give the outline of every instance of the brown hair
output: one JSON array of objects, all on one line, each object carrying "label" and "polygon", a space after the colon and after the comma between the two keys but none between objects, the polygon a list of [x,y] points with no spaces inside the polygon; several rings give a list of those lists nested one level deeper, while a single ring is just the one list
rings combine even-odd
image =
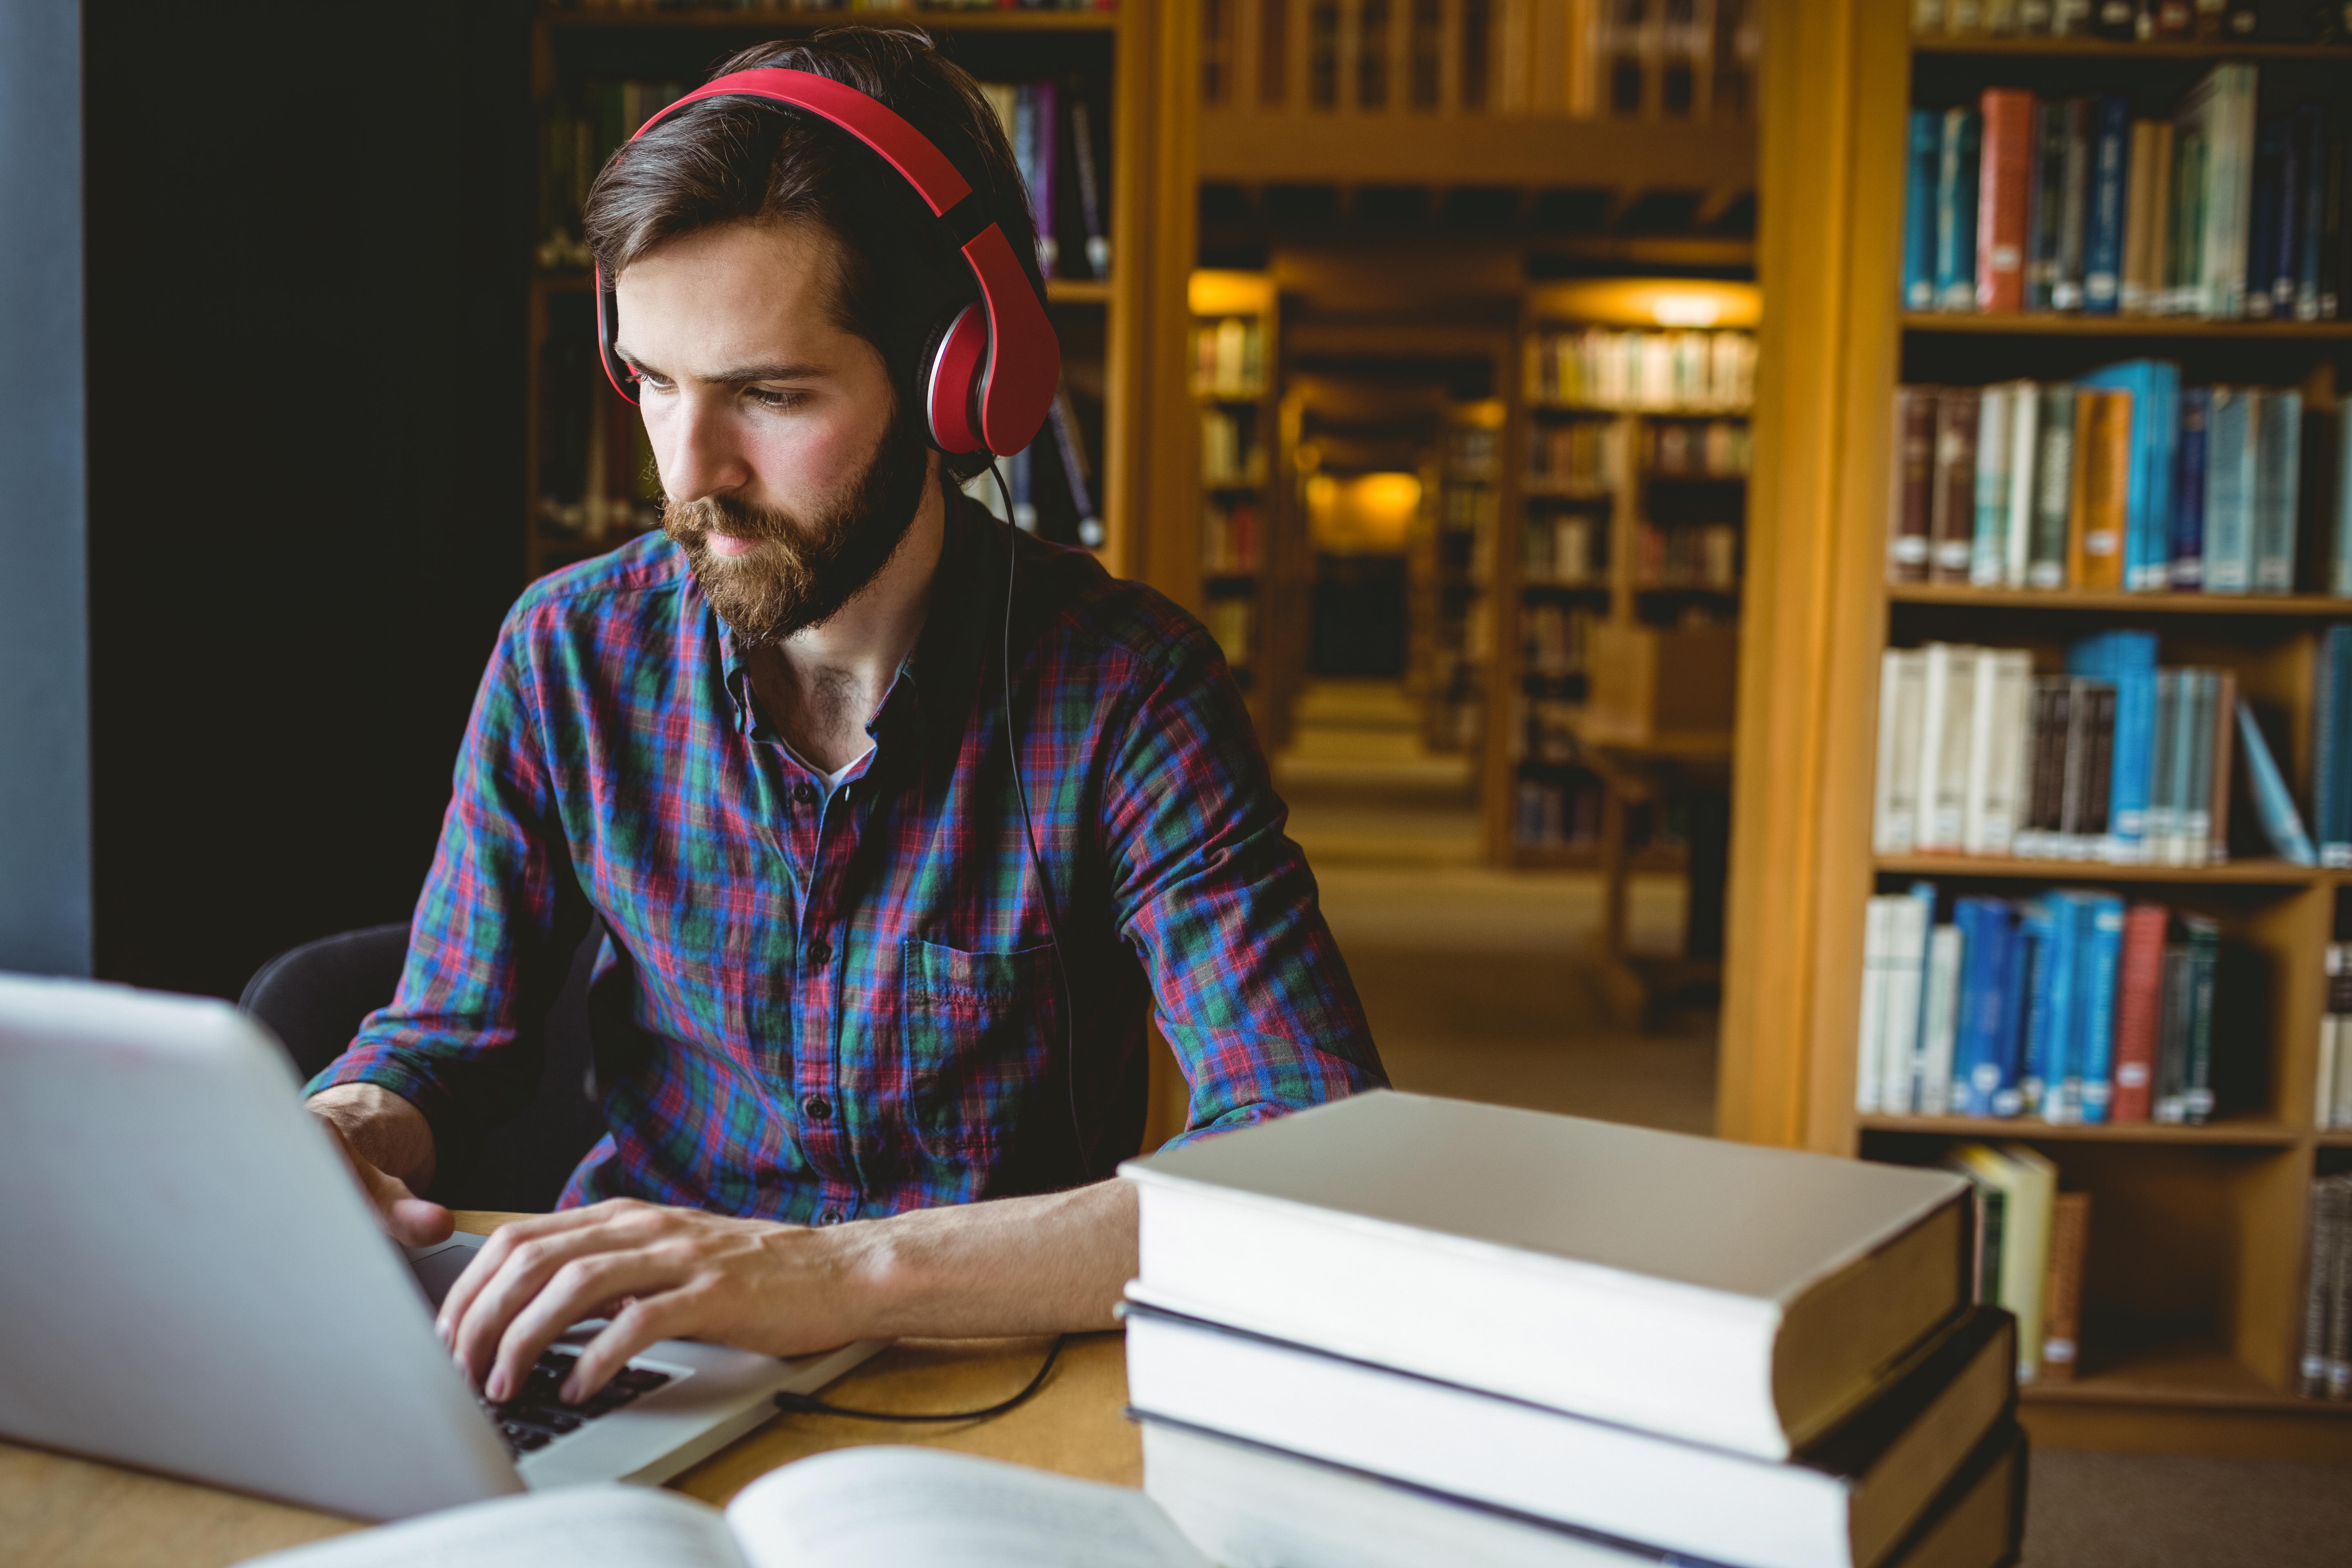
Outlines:
[{"label": "brown hair", "polygon": [[[918,408],[914,375],[929,338],[956,307],[978,297],[973,278],[944,227],[900,175],[849,134],[816,116],[765,100],[728,97],[698,101],[674,112],[608,161],[591,189],[584,216],[587,243],[607,281],[649,251],[675,238],[733,221],[765,220],[816,226],[836,242],[832,313],[835,325],[874,344],[882,356],[903,409]],[[729,58],[712,76],[762,67],[805,70],[848,85],[888,106],[930,140],[982,195],[1040,291],[1030,205],[1001,125],[970,75],[938,54],[927,35],[912,29],[847,27],[822,31],[806,41],[759,45]]]}]

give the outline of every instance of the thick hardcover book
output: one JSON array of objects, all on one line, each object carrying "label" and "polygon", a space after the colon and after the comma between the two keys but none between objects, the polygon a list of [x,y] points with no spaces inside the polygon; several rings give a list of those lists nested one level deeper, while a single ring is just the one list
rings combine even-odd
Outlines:
[{"label": "thick hardcover book", "polygon": [[2063,1100],[2071,1117],[2095,1125],[2109,1121],[2113,1097],[2113,1062],[2115,1012],[2126,911],[2122,900],[2111,895],[2086,895],[2077,902],[2081,933],[2077,953],[2082,966],[2078,983],[2082,1023],[2076,1050],[2070,1052]]},{"label": "thick hardcover book", "polygon": [[2193,968],[2189,949],[2184,942],[2167,945],[2163,960],[2152,1118],[2156,1122],[2176,1124],[2186,1121],[2186,1084],[2189,1019],[2193,1007]]},{"label": "thick hardcover book", "polygon": [[2024,283],[2026,310],[2042,312],[2053,308],[2053,288],[2058,264],[2059,240],[2063,203],[2065,156],[2065,119],[2063,101],[2037,100],[2032,112],[2033,156],[2028,202],[2028,239]]},{"label": "thick hardcover book", "polygon": [[[2071,837],[2073,857],[2085,859],[2110,858],[2114,847],[2113,783],[2116,737],[2123,706],[2121,690],[2114,681],[2096,680],[2079,686],[2072,708],[2084,715],[2082,725],[2083,744],[2080,751],[2081,789],[2074,801],[2078,812]],[[2070,768],[2076,759],[2070,755]]]},{"label": "thick hardcover book", "polygon": [[1922,1009],[1922,1043],[1917,1071],[1919,1114],[1940,1117],[1950,1112],[1960,997],[1960,973],[1963,952],[1961,934],[1955,923],[1936,926],[1930,935],[1925,997]]},{"label": "thick hardcover book", "polygon": [[2299,391],[2273,389],[2252,394],[2256,454],[2252,513],[2253,586],[2255,592],[2285,594],[2294,591],[2301,462],[2302,399]]},{"label": "thick hardcover book", "polygon": [[1972,311],[1976,309],[1975,286],[1977,184],[1979,171],[1981,121],[1974,110],[1955,108],[1945,112],[1939,153],[1937,199],[1937,293],[1938,309],[1949,311]]},{"label": "thick hardcover book", "polygon": [[2186,933],[2189,964],[2182,1089],[2183,1119],[2190,1124],[2204,1124],[2217,1107],[2212,1061],[2216,1001],[2221,956],[2220,926],[2210,918],[2186,912],[2179,917]]},{"label": "thick hardcover book", "polygon": [[2212,669],[2193,669],[2181,672],[2179,706],[2172,754],[2174,823],[2166,861],[2175,865],[2194,866],[2207,864],[2211,831],[2211,757],[2217,675]]},{"label": "thick hardcover book", "polygon": [[2130,393],[2085,387],[2080,392],[2073,467],[2074,490],[2070,532],[2069,577],[2073,586],[2088,589],[2119,589],[2125,585],[2125,543],[2130,477],[2132,400]]},{"label": "thick hardcover book", "polygon": [[1891,855],[1911,854],[1917,843],[1920,805],[1921,729],[1925,715],[1926,661],[1923,651],[1889,648],[1882,656],[1877,765],[1875,784],[1874,843],[1878,853]]},{"label": "thick hardcover book", "polygon": [[2046,1384],[2074,1381],[2080,1361],[2081,1310],[2091,1205],[2090,1194],[2060,1193],[2053,1198],[2048,1274],[2044,1290],[2043,1333],[2040,1381]]},{"label": "thick hardcover book", "polygon": [[1983,649],[1978,656],[1976,705],[1973,719],[1963,849],[1970,855],[2004,856],[2012,855],[2022,810],[2021,792],[2027,765],[2032,683],[2031,653],[2021,649]]},{"label": "thick hardcover book", "polygon": [[2120,310],[2125,216],[2126,184],[2128,178],[2132,127],[2129,99],[2123,94],[2103,94],[2090,100],[2090,188],[2084,246],[2083,307],[2087,315],[2115,315]]},{"label": "thick hardcover book", "polygon": [[2316,866],[2316,851],[2268,744],[2249,707],[2240,700],[2236,715],[2239,744],[2244,752],[2254,810],[2275,855],[2299,866]]},{"label": "thick hardcover book", "polygon": [[2159,668],[2157,674],[2153,757],[2148,804],[2142,822],[2148,860],[2173,864],[2177,838],[2179,787],[2178,752],[2180,736],[2183,682],[2191,672]]},{"label": "thick hardcover book", "polygon": [[1973,535],[1968,581],[1979,587],[2002,585],[2010,555],[2008,531],[2011,482],[2010,444],[2015,425],[2011,407],[2013,387],[2003,384],[1983,387],[1979,398],[1973,498]]},{"label": "thick hardcover book", "polygon": [[2305,1326],[2302,1354],[2298,1365],[2298,1392],[2308,1397],[2326,1397],[2328,1394],[2331,1331],[2334,1321],[2350,1304],[2338,1300],[2335,1286],[2337,1255],[2352,1237],[2347,1237],[2347,1210],[2352,1204],[2352,1178],[2339,1175],[2321,1178],[2312,1183],[2307,1250]]},{"label": "thick hardcover book", "polygon": [[2298,106],[2293,115],[2293,135],[2299,184],[2294,195],[2296,251],[2293,263],[2293,316],[2305,321],[2320,319],[2322,239],[2327,201],[2326,111],[2322,103],[2312,102]]},{"label": "thick hardcover book", "polygon": [[2002,455],[2007,486],[2000,531],[2004,544],[2000,584],[2015,589],[2029,584],[2034,531],[2035,503],[2034,458],[2039,447],[2040,422],[2042,400],[2040,388],[2032,382],[2020,380],[2002,388],[2009,413],[2010,431]]},{"label": "thick hardcover book", "polygon": [[1120,1165],[1139,1194],[1139,1275],[1127,1293],[1138,1302],[1426,1377],[1776,1460],[1843,1420],[1967,1303],[1965,1189],[1948,1176],[1498,1107],[1376,1090]]},{"label": "thick hardcover book", "polygon": [[2119,283],[2119,312],[2125,315],[2147,314],[2150,303],[2152,278],[2156,271],[2156,247],[2152,241],[2156,205],[2154,197],[2164,174],[2155,165],[2156,123],[2140,120],[2132,124],[2126,183],[2123,264]]},{"label": "thick hardcover book", "polygon": [[2175,188],[2173,168],[2175,139],[2171,122],[2159,120],[2151,125],[2148,144],[2149,156],[2145,166],[2148,212],[2147,219],[2147,281],[2142,313],[2163,314],[2171,307],[2168,286],[2173,218],[2172,200]]},{"label": "thick hardcover book", "polygon": [[2024,309],[2024,264],[2034,150],[2034,97],[2023,90],[1992,88],[1984,90],[1979,102],[1982,126],[1976,265],[1977,308],[1983,312],[2012,313]]},{"label": "thick hardcover book", "polygon": [[1902,290],[1905,309],[1915,311],[1931,311],[1937,304],[1937,202],[1943,118],[1937,110],[1921,109],[1910,112]]},{"label": "thick hardcover book", "polygon": [[1921,883],[1908,895],[1898,898],[1888,924],[1889,948],[1879,1071],[1879,1110],[1891,1114],[1910,1114],[1917,1108],[1915,1075],[1920,1029],[1928,933],[1933,924],[1935,896],[1932,883]]},{"label": "thick hardcover book", "polygon": [[1070,116],[1075,173],[1080,198],[1082,221],[1086,238],[1086,251],[1092,277],[1102,280],[1110,277],[1111,252],[1104,215],[1091,111],[1083,93],[1073,97]]},{"label": "thick hardcover book", "polygon": [[2162,905],[2136,902],[2126,912],[2116,998],[2114,1096],[2110,1120],[2119,1123],[2149,1121],[2153,1113],[2157,1049],[2162,1004],[2163,962],[2170,912]]},{"label": "thick hardcover book", "polygon": [[1964,847],[1975,664],[1980,650],[1973,645],[1934,643],[1927,645],[1920,760],[1920,806],[1916,847],[1922,852],[1958,852]]},{"label": "thick hardcover book", "polygon": [[2090,100],[2078,96],[2066,99],[2053,108],[2064,140],[2060,164],[2056,250],[2052,270],[2051,306],[2063,312],[2083,308],[2085,247],[2090,192],[2092,147]]},{"label": "thick hardcover book", "polygon": [[2236,746],[2238,697],[2235,672],[2225,669],[2213,672],[2212,701],[2212,740],[2210,756],[2210,802],[2206,860],[2210,864],[2223,864],[2229,859],[2231,791]]},{"label": "thick hardcover book", "polygon": [[2137,630],[2098,633],[2071,644],[2067,655],[2068,673],[2111,683],[2116,690],[2111,774],[2107,799],[2105,858],[2132,862],[2146,858],[2146,822],[2154,746],[2157,644],[2155,634]]},{"label": "thick hardcover book", "polygon": [[2345,659],[2352,650],[2352,627],[2337,626],[2325,631],[2313,664],[2312,731],[2312,827],[2320,865],[2336,869],[2352,866],[2352,778],[2347,778],[2352,759],[2347,752],[2347,695],[2346,687],[2352,673]]},{"label": "thick hardcover book", "polygon": [[1929,532],[1931,582],[1962,584],[1969,581],[1975,533],[1975,503],[1979,394],[1973,388],[1945,389],[1937,400]]},{"label": "thick hardcover book", "polygon": [[2044,1157],[2023,1144],[1960,1144],[1952,1151],[1953,1164],[1980,1187],[2001,1194],[2003,1216],[2000,1244],[1998,1295],[1987,1290],[1985,1297],[2013,1313],[2018,1321],[2019,1380],[2032,1381],[2038,1373],[2042,1344],[2042,1310],[2049,1260],[2050,1218],[2056,1190],[2056,1167]]},{"label": "thick hardcover book", "polygon": [[2064,1075],[2066,1056],[2079,1010],[2074,984],[2080,969],[2074,958],[2077,930],[2064,896],[2052,893],[2019,905],[2020,930],[2033,959],[2023,987],[2025,997],[2018,1087],[2020,1112],[2059,1121],[2057,1091]]},{"label": "thick hardcover book", "polygon": [[2202,587],[2207,478],[2207,426],[2210,389],[2185,388],[2180,395],[2171,497],[2173,509],[2169,569],[2169,584],[2176,591],[2193,591]]},{"label": "thick hardcover book", "polygon": [[2206,459],[2202,588],[2208,594],[2245,594],[2253,590],[2255,566],[2253,506],[2258,482],[2258,445],[2251,395],[2246,389],[2217,385],[2208,389],[2205,448]]},{"label": "thick hardcover book", "polygon": [[1860,1114],[1875,1114],[1885,1109],[1885,1089],[1883,1079],[1887,1026],[1887,999],[1894,965],[1895,924],[1902,906],[1910,901],[1897,895],[1873,896],[1866,901],[1860,1007],[1857,1032],[1855,1108]]},{"label": "thick hardcover book", "polygon": [[1896,583],[1927,582],[1931,564],[1930,531],[1935,493],[1936,437],[1939,395],[1935,387],[1906,386],[1897,388],[1893,425],[1896,442],[1893,463],[1889,513],[1889,581]]},{"label": "thick hardcover book", "polygon": [[1971,896],[1957,900],[1954,918],[1963,935],[1962,1009],[1955,1047],[1954,1112],[1963,1116],[2015,1116],[2020,1109],[2018,1037],[2021,1013],[2019,940],[2014,910],[2004,900]]},{"label": "thick hardcover book", "polygon": [[2123,584],[2133,591],[2164,591],[2172,585],[2175,444],[2179,416],[2180,372],[2176,362],[2143,359],[2105,367],[2083,378],[2082,385],[2126,394],[2131,399],[2127,419],[2128,478],[2126,494]]},{"label": "thick hardcover book", "polygon": [[2054,857],[2062,798],[2067,681],[2063,677],[2034,676],[2031,683],[2026,764],[2019,829],[2012,852],[2021,858]]},{"label": "thick hardcover book", "polygon": [[[1533,1518],[1369,1473],[1146,1416],[1142,1421],[1145,1492],[1204,1553],[1231,1568],[1423,1568],[1437,1563],[1491,1568],[1711,1568],[1704,1560]],[[2021,1428],[2004,1421],[1968,1458],[1908,1536],[1880,1559],[1876,1568],[1997,1568],[2016,1561],[2022,1539],[2027,1446]]]},{"label": "thick hardcover book", "polygon": [[2252,186],[2245,313],[2250,319],[2269,320],[2274,313],[2273,285],[2278,262],[2278,228],[2281,208],[2285,200],[2284,121],[2266,118],[2257,123],[2251,171]]},{"label": "thick hardcover book", "polygon": [[2034,465],[2036,491],[2032,540],[2028,569],[2029,586],[2052,590],[2067,587],[2074,490],[2074,475],[2078,395],[2071,384],[2042,388],[2038,444]]},{"label": "thick hardcover book", "polygon": [[1137,1305],[1126,1312],[1129,1399],[1138,1418],[1205,1431],[1629,1542],[1748,1568],[1867,1568],[1892,1551],[2009,1407],[2013,1395],[2015,1320],[1995,1308],[1977,1308],[1926,1349],[1869,1405],[1787,1463],[1774,1463],[1601,1423]]}]

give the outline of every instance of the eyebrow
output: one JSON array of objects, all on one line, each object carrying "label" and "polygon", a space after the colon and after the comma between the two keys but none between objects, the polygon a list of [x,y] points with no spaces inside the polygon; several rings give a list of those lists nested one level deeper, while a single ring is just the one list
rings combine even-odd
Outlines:
[{"label": "eyebrow", "polygon": [[[740,385],[761,381],[797,381],[821,378],[831,374],[827,367],[808,363],[779,363],[770,364],[736,367],[708,374],[689,378],[707,384],[722,385]],[[616,344],[614,353],[640,374],[665,374],[657,367],[650,366],[625,346]]]}]

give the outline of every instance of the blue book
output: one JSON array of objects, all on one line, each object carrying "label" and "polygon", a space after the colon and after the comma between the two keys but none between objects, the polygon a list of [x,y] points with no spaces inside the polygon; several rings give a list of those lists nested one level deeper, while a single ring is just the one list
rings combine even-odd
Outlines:
[{"label": "blue book", "polygon": [[2352,867],[2352,794],[2347,794],[2347,676],[2352,676],[2346,656],[2352,653],[2352,627],[2338,626],[2326,629],[2315,662],[2313,700],[2312,826],[2315,832],[2317,858],[2321,866],[2338,868]]},{"label": "blue book", "polygon": [[[2176,443],[2170,580],[2175,590],[2192,591],[2201,587],[2205,515],[2207,449],[2206,431],[2210,394],[2207,388],[2188,388],[2181,393]],[[2346,585],[2337,591],[2352,595],[2352,568],[2340,572]]]},{"label": "blue book", "polygon": [[2006,958],[2003,966],[2004,985],[1994,1022],[1993,1053],[2004,1077],[2004,1087],[1995,1091],[1991,1100],[1993,1115],[2011,1119],[2020,1114],[2020,1098],[2016,1086],[2021,1068],[2026,983],[2032,960],[2021,930],[2012,918],[2005,929]]},{"label": "blue book", "polygon": [[2119,310],[2125,220],[2125,201],[2128,180],[2132,126],[2130,99],[2121,94],[2103,94],[2091,101],[2089,117],[2092,139],[2091,189],[2087,210],[2084,248],[2084,310],[2087,315],[2115,315]]},{"label": "blue book", "polygon": [[2003,1028],[2013,1027],[2012,969],[2019,955],[2014,921],[2009,906],[2000,900],[1971,896],[1957,900],[1954,919],[1962,934],[1961,1009],[1954,1055],[1953,1108],[1957,1115],[1980,1117],[2014,1114],[2017,1098],[2015,1056]]},{"label": "blue book", "polygon": [[2208,389],[2205,446],[2206,455],[2202,591],[2209,594],[2243,595],[2252,591],[2255,563],[2252,512],[2256,486],[2257,446],[2252,398],[2245,388],[2216,386]]},{"label": "blue book", "polygon": [[1911,110],[1903,265],[1903,309],[1922,312],[1935,308],[1937,240],[1937,202],[1943,117],[1933,110]]},{"label": "blue book", "polygon": [[1976,235],[1982,118],[1974,110],[1955,108],[1944,113],[1939,146],[1937,193],[1936,291],[1938,309],[1953,311],[1976,310]]},{"label": "blue book", "polygon": [[2336,596],[2352,596],[2352,417],[2340,408],[2326,416],[2334,420],[2336,492],[2329,501],[2334,516],[2328,521],[2331,528],[2332,550],[2327,563],[2326,591]]},{"label": "blue book", "polygon": [[2142,359],[2105,367],[2079,379],[2082,385],[2126,391],[2133,396],[2126,510],[2124,585],[2131,591],[2164,591],[2171,587],[2174,550],[2174,457],[2181,396],[2180,366],[2170,361]]},{"label": "blue book", "polygon": [[2078,1028],[2070,1052],[2062,1101],[2070,1113],[2068,1119],[2095,1123],[2108,1121],[2113,1097],[2114,1026],[2125,914],[2123,900],[2108,894],[2077,894],[2076,980]]},{"label": "blue book", "polygon": [[2019,931],[2027,952],[2027,973],[2021,977],[2026,998],[2018,1089],[2022,1114],[2049,1115],[2052,1088],[2063,1077],[2063,1047],[2072,1019],[2072,922],[2062,899],[2048,894],[2021,905]]},{"label": "blue book", "polygon": [[2293,864],[2308,867],[2316,865],[2315,852],[2270,749],[2246,702],[2241,698],[2236,711],[2240,750],[2244,753],[2257,817],[2275,853]]},{"label": "blue book", "polygon": [[2066,674],[2110,681],[2116,690],[2105,859],[2133,864],[2147,859],[2146,817],[2150,797],[2155,748],[2157,639],[2154,632],[2117,630],[2084,637],[2068,647]]},{"label": "blue book", "polygon": [[2245,260],[2247,269],[2244,313],[2253,319],[2268,319],[2273,312],[2273,285],[2278,263],[2279,214],[2285,196],[2283,185],[2283,122],[2273,118],[2258,122],[2252,167],[2252,191]]}]

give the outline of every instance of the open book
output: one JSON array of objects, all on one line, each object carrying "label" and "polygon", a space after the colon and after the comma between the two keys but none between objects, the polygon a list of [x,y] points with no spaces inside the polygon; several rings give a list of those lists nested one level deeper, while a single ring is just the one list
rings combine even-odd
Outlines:
[{"label": "open book", "polygon": [[673,1492],[618,1485],[562,1489],[496,1500],[251,1560],[247,1568],[896,1568],[918,1563],[946,1568],[1210,1568],[1155,1503],[1138,1491],[950,1452],[911,1447],[865,1447],[816,1456],[782,1468],[751,1483],[722,1511]]}]

